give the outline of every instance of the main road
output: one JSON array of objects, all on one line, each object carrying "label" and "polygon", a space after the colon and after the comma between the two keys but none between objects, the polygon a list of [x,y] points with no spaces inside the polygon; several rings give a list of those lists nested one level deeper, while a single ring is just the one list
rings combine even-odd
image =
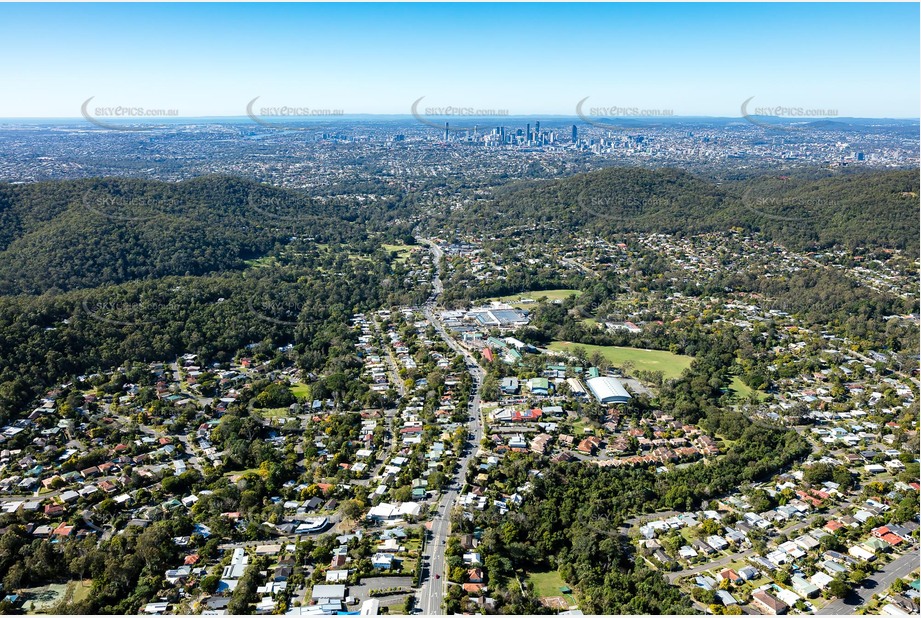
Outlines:
[{"label": "main road", "polygon": [[459,345],[438,319],[434,309],[443,289],[441,281],[440,264],[442,253],[439,247],[430,241],[421,240],[431,249],[435,263],[435,274],[432,282],[433,293],[423,308],[424,315],[448,346],[463,357],[473,380],[473,389],[470,399],[468,434],[474,437],[467,442],[465,452],[459,455],[457,472],[438,501],[436,513],[431,523],[430,539],[421,558],[423,562],[419,607],[424,615],[439,615],[443,612],[442,608],[446,583],[445,562],[446,541],[450,531],[450,516],[465,480],[467,468],[483,437],[483,427],[480,408],[480,393],[485,373],[471,353]]}]

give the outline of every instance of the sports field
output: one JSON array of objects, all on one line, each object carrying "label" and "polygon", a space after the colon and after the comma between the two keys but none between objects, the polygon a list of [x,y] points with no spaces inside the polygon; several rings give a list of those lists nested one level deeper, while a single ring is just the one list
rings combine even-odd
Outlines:
[{"label": "sports field", "polygon": [[525,292],[499,297],[484,299],[482,303],[487,303],[491,301],[497,301],[505,303],[518,308],[526,307],[544,297],[549,301],[562,300],[573,295],[578,296],[582,294],[581,290],[571,289],[549,289],[535,291]]},{"label": "sports field", "polygon": [[668,351],[643,349],[617,346],[600,346],[574,343],[565,341],[554,341],[548,346],[550,350],[570,352],[576,347],[583,347],[590,357],[595,351],[600,351],[606,359],[614,365],[619,366],[628,361],[632,362],[635,369],[641,369],[649,371],[661,371],[666,379],[678,378],[684,370],[689,367],[693,360],[690,356],[674,354]]}]

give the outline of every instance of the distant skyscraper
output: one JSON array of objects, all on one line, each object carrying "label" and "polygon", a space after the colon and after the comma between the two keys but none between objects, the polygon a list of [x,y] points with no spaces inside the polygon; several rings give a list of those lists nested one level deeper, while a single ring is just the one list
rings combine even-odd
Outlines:
[{"label": "distant skyscraper", "polygon": [[537,121],[536,124],[535,131],[535,135],[538,136],[540,135],[540,121]]},{"label": "distant skyscraper", "polygon": [[576,125],[572,125],[572,142],[575,143],[578,141],[578,130]]},{"label": "distant skyscraper", "polygon": [[449,129],[449,123],[445,121],[444,137],[444,141],[448,141]]},{"label": "distant skyscraper", "polygon": [[531,130],[530,123],[527,123],[526,128],[526,139],[529,143],[531,140]]}]

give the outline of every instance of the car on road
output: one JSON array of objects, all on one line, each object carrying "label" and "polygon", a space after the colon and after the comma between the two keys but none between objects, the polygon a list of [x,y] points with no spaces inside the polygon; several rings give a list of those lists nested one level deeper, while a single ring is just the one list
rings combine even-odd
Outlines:
[{"label": "car on road", "polygon": [[440,574],[436,574],[435,577],[436,579],[440,579]]}]

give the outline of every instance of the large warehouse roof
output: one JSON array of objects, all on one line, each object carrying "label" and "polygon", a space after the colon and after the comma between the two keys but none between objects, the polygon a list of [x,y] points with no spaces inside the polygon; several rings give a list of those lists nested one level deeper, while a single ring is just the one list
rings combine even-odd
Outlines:
[{"label": "large warehouse roof", "polygon": [[598,377],[589,379],[586,383],[589,389],[599,402],[604,403],[627,403],[631,398],[628,392],[617,379],[609,377]]},{"label": "large warehouse roof", "polygon": [[313,587],[311,595],[311,599],[345,599],[345,585],[339,584],[325,585],[327,584],[318,584]]}]

